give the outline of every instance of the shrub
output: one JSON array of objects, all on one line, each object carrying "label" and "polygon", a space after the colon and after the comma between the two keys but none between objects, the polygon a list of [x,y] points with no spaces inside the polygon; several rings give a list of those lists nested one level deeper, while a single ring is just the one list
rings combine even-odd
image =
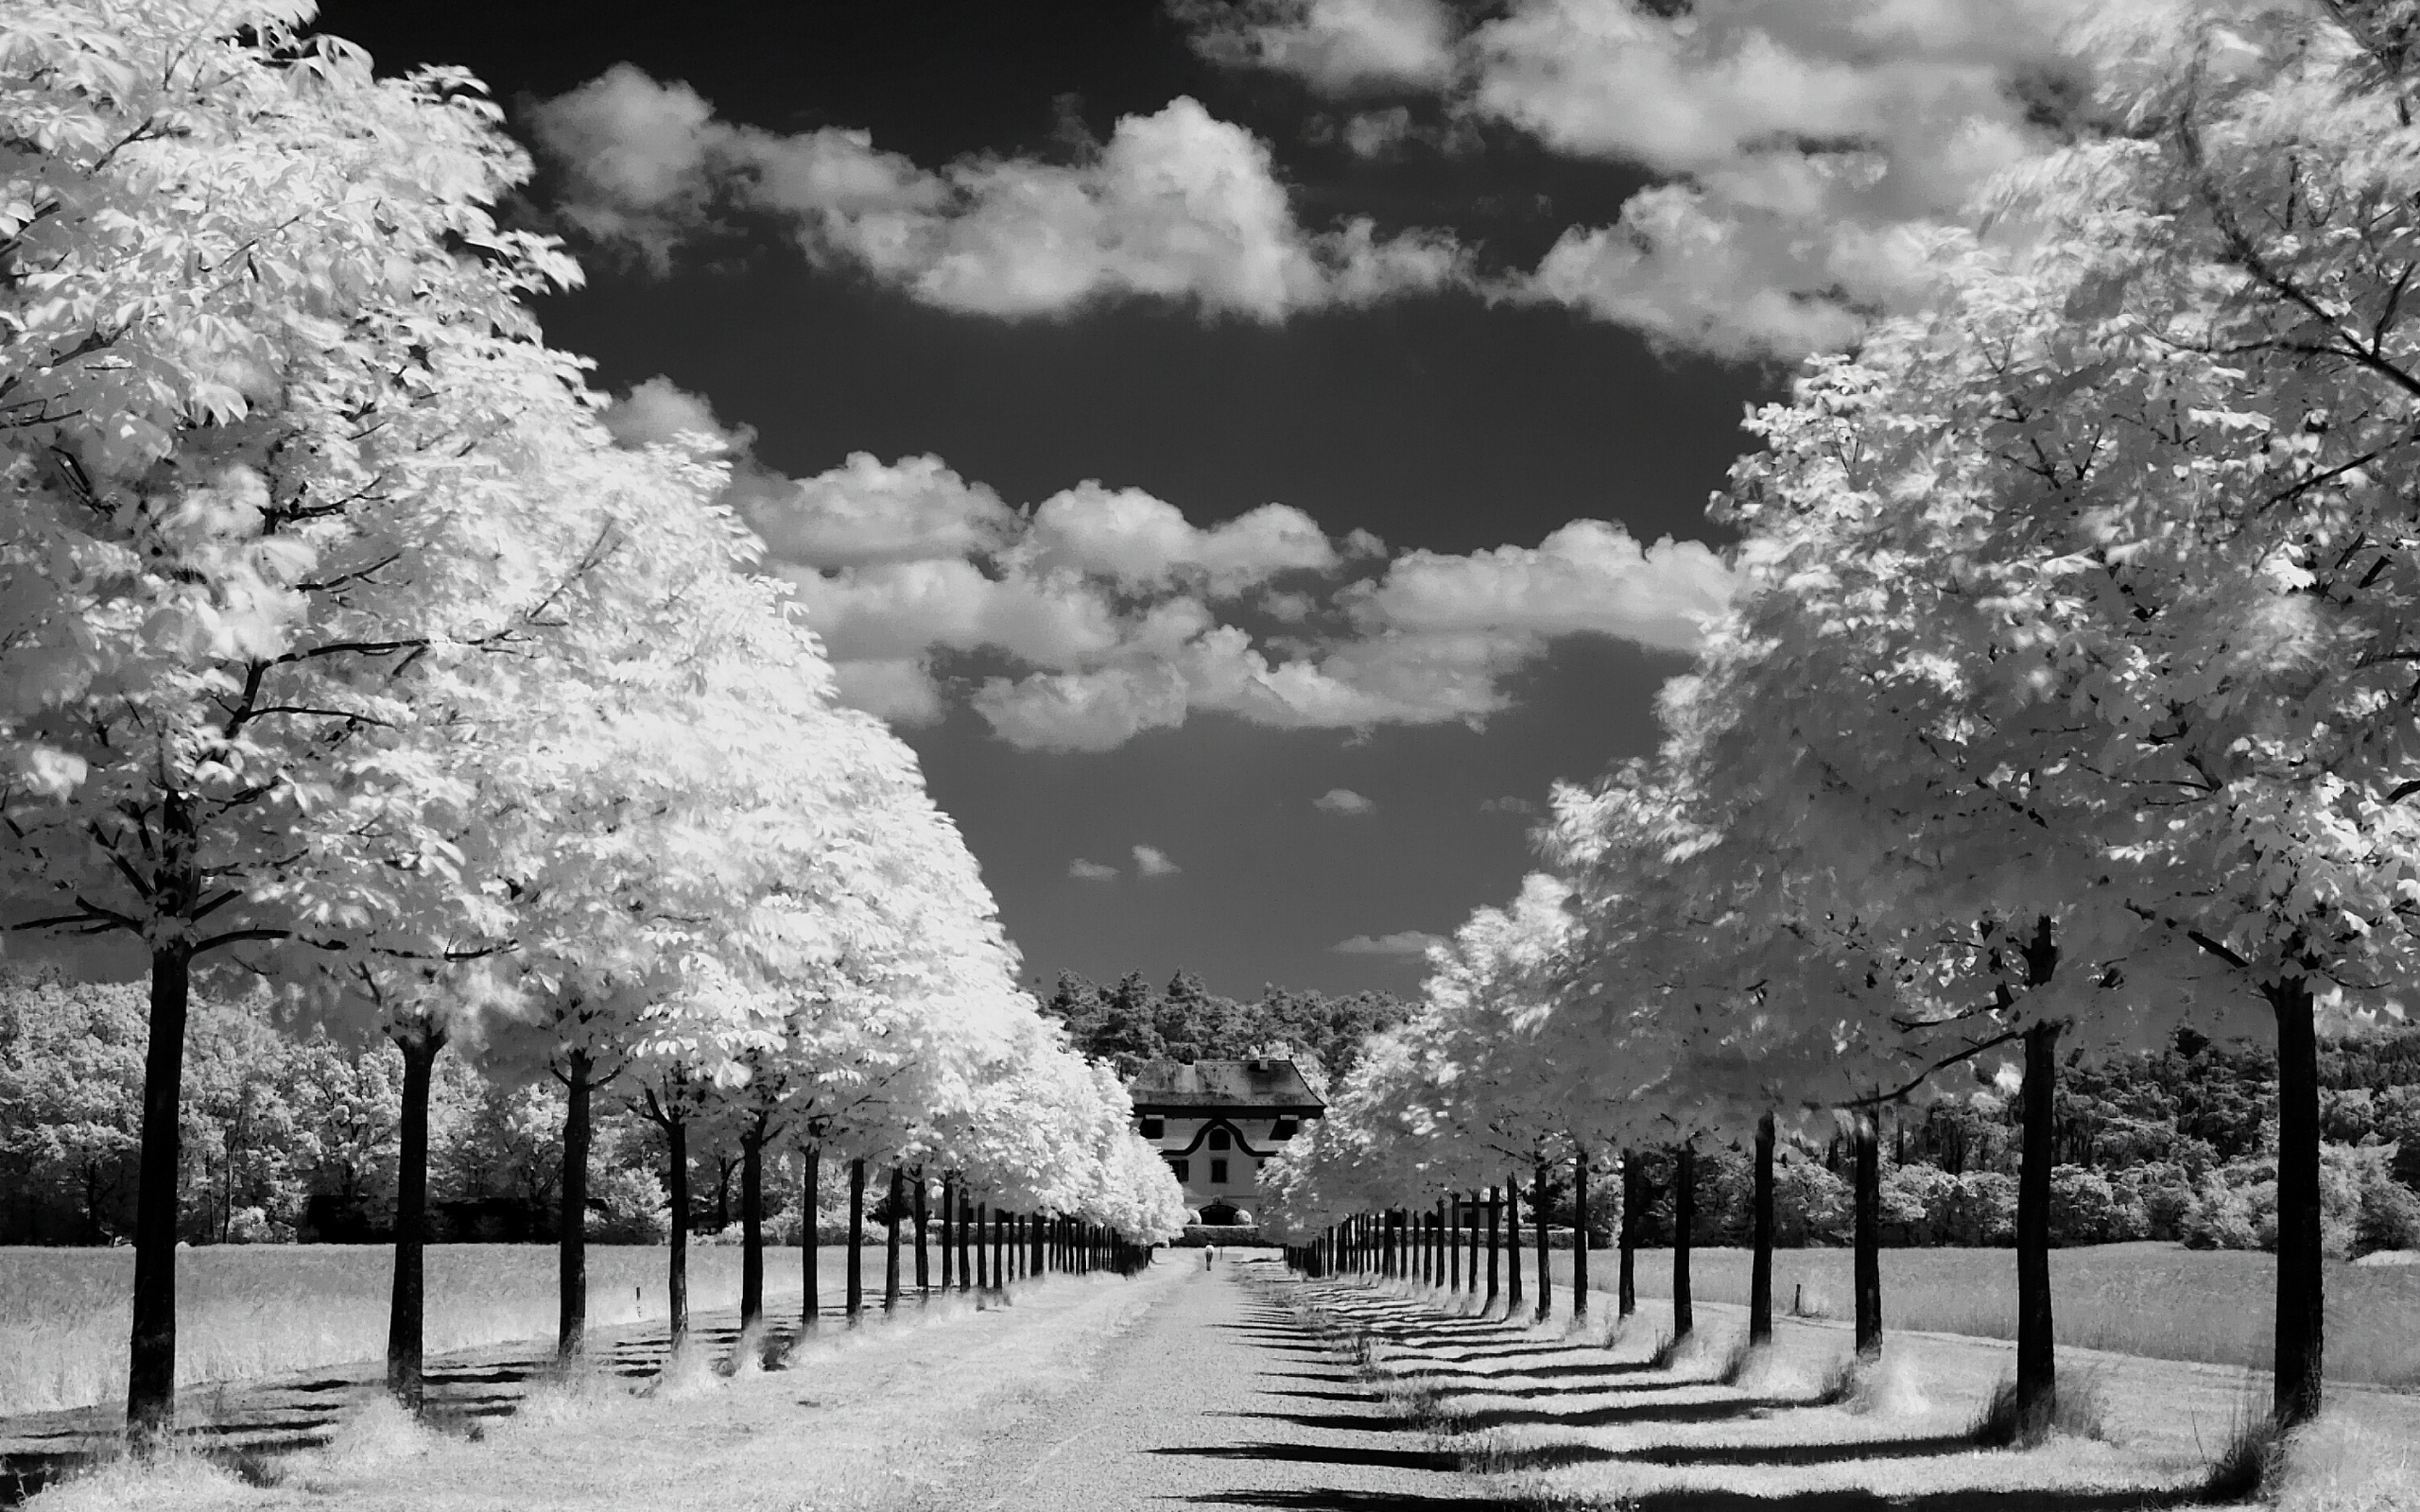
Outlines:
[{"label": "shrub", "polygon": [[1958,1179],[1936,1167],[1922,1164],[1894,1167],[1882,1177],[1879,1196],[1882,1243],[1892,1246],[1921,1246],[1940,1243],[1939,1226],[1934,1215],[1956,1186]]},{"label": "shrub", "polygon": [[1786,1246],[1843,1243],[1848,1237],[1851,1194],[1847,1183],[1816,1160],[1794,1155],[1777,1159],[1775,1174],[1775,1214],[1776,1243]]},{"label": "shrub", "polygon": [[2017,1188],[2016,1177],[1998,1172],[1973,1172],[1956,1178],[1954,1189],[1946,1192],[1937,1222],[1943,1243],[1973,1246],[2001,1246],[2014,1243]]},{"label": "shrub", "polygon": [[2420,1194],[2390,1178],[2381,1168],[2361,1189],[2361,1203],[2352,1247],[2357,1255],[2378,1250],[2420,1250]]}]

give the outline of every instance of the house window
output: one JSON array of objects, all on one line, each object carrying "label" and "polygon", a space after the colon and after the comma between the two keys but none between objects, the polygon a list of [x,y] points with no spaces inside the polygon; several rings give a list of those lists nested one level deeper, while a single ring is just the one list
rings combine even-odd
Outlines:
[{"label": "house window", "polygon": [[1213,1160],[1210,1163],[1211,1178],[1212,1184],[1225,1184],[1229,1178],[1228,1171],[1229,1163],[1226,1160]]},{"label": "house window", "polygon": [[1181,1183],[1188,1182],[1190,1178],[1189,1172],[1189,1160],[1183,1159],[1174,1159],[1169,1161],[1174,1177]]},{"label": "house window", "polygon": [[1140,1131],[1142,1138],[1156,1139],[1163,1137],[1165,1132],[1165,1122],[1163,1118],[1155,1117],[1143,1117],[1140,1122]]},{"label": "house window", "polygon": [[1211,1132],[1208,1139],[1209,1148],[1216,1150],[1225,1150],[1231,1148],[1231,1137],[1225,1129],[1218,1129]]},{"label": "house window", "polygon": [[1271,1130],[1271,1140],[1281,1142],[1291,1139],[1298,1131],[1297,1120],[1283,1117],[1275,1122]]}]

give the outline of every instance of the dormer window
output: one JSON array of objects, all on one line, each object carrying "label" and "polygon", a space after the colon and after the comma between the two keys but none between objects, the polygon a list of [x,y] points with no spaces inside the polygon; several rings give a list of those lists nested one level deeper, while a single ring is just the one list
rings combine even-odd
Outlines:
[{"label": "dormer window", "polygon": [[1298,1122],[1292,1118],[1279,1118],[1273,1125],[1270,1136],[1273,1141],[1283,1142],[1291,1139],[1298,1131]]},{"label": "dormer window", "polygon": [[1232,1142],[1229,1133],[1224,1129],[1212,1130],[1208,1138],[1208,1147],[1214,1150],[1226,1150],[1231,1148]]},{"label": "dormer window", "polygon": [[1140,1135],[1148,1139],[1158,1139],[1165,1136],[1165,1120],[1160,1117],[1146,1116],[1140,1119]]}]

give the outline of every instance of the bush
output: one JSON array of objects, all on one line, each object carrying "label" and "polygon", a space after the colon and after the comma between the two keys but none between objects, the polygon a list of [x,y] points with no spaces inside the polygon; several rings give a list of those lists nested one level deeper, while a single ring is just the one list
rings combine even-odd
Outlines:
[{"label": "bush", "polygon": [[2353,1249],[2356,1255],[2380,1250],[2420,1250],[2420,1195],[2386,1176],[2381,1168],[2376,1178],[2362,1185],[2360,1211],[2356,1224]]},{"label": "bush", "polygon": [[1775,1173],[1775,1216],[1776,1243],[1791,1248],[1813,1244],[1840,1244],[1848,1241],[1851,1216],[1851,1194],[1848,1183],[1813,1160],[1794,1155],[1777,1158]]},{"label": "bush", "polygon": [[2004,1246],[2014,1243],[2017,1189],[2017,1178],[1998,1172],[1974,1172],[1956,1178],[1954,1187],[1947,1191],[1934,1219],[1942,1243],[1971,1246]]},{"label": "bush", "polygon": [[2130,1206],[2140,1211],[2142,1238],[2171,1241],[2182,1239],[2185,1220],[2194,1202],[2192,1180],[2186,1166],[2162,1160],[2111,1177]]},{"label": "bush", "polygon": [[2107,1243],[2142,1238],[2149,1224],[2138,1204],[2130,1204],[2128,1195],[2097,1171],[2071,1165],[2055,1167],[2051,1177],[2050,1223],[2052,1242],[2064,1246]]},{"label": "bush", "polygon": [[1959,1179],[1934,1166],[1918,1164],[1894,1167],[1881,1177],[1879,1197],[1882,1243],[1888,1246],[1927,1246],[1942,1243],[1938,1215],[1945,1211]]}]

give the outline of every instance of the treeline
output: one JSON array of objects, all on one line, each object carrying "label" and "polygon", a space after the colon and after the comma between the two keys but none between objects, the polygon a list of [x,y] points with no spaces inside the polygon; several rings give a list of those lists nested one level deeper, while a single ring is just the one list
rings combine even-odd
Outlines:
[{"label": "treeline", "polygon": [[[2180,1241],[2194,1247],[2273,1249],[2277,1239],[2275,1057],[2254,1043],[2216,1043],[2187,1030],[2169,1050],[2066,1066],[2055,1102],[2056,1159],[2049,1188],[2050,1239],[2061,1246],[2147,1240]],[[2420,1027],[2328,1046],[2322,1054],[2323,1229],[2331,1258],[2420,1247]],[[1881,1116],[1880,1230],[1885,1246],[2012,1246],[2015,1240],[2022,1126],[2016,1097],[1989,1083],[1926,1108],[1886,1110]],[[1849,1244],[1853,1226],[1851,1141],[1839,1139],[1786,1143],[1775,1159],[1776,1243],[1786,1246]],[[1696,1154],[1690,1238],[1695,1245],[1747,1246],[1754,1230],[1752,1151],[1721,1144]],[[1673,1240],[1676,1162],[1666,1151],[1641,1154],[1640,1242],[1663,1246]],[[1618,1190],[1599,1199],[1591,1217],[1599,1240],[1609,1244],[1620,1215]]]},{"label": "treeline", "polygon": [[1063,1023],[1075,1046],[1088,1057],[1111,1062],[1124,1076],[1144,1060],[1280,1057],[1294,1059],[1317,1090],[1351,1073],[1368,1038],[1407,1022],[1412,1005],[1386,992],[1372,990],[1338,995],[1268,986],[1258,1000],[1240,1001],[1211,993],[1197,975],[1180,970],[1164,988],[1155,988],[1140,971],[1130,971],[1112,987],[1100,987],[1075,972],[1063,972],[1043,1011]]}]

